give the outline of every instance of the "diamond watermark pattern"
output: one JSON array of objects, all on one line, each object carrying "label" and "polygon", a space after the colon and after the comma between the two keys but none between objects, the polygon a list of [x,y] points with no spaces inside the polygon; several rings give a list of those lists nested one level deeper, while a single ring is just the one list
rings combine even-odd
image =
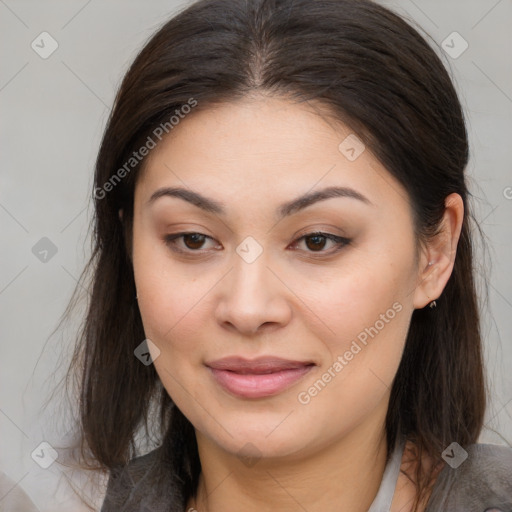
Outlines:
[{"label": "diamond watermark pattern", "polygon": [[154,362],[159,356],[161,352],[157,345],[150,340],[146,338],[143,342],[138,345],[134,351],[134,355],[145,365],[148,366]]},{"label": "diamond watermark pattern", "polygon": [[261,458],[261,453],[259,449],[252,443],[248,442],[238,451],[238,456],[244,464],[248,467],[253,467]]},{"label": "diamond watermark pattern", "polygon": [[365,150],[365,146],[363,142],[354,134],[350,134],[339,144],[338,149],[348,160],[352,162],[356,160]]},{"label": "diamond watermark pattern", "polygon": [[47,263],[56,254],[58,250],[56,245],[47,237],[42,237],[32,248],[32,253],[43,263]]},{"label": "diamond watermark pattern", "polygon": [[452,442],[442,453],[442,458],[454,469],[460,466],[468,457],[468,453],[456,442]]},{"label": "diamond watermark pattern", "polygon": [[58,42],[47,32],[45,31],[40,34],[32,41],[31,46],[34,51],[43,59],[47,59],[56,51],[58,47]]},{"label": "diamond watermark pattern", "polygon": [[33,451],[31,454],[32,459],[38,464],[41,468],[46,469],[58,458],[58,454],[56,450],[47,442],[41,442]]},{"label": "diamond watermark pattern", "polygon": [[468,42],[464,39],[460,33],[454,31],[443,40],[441,45],[444,50],[451,58],[456,59],[460,57],[468,48],[469,46]]},{"label": "diamond watermark pattern", "polygon": [[240,256],[247,263],[251,263],[255,261],[259,257],[263,251],[263,249],[259,243],[252,237],[248,236],[237,246],[236,251]]}]

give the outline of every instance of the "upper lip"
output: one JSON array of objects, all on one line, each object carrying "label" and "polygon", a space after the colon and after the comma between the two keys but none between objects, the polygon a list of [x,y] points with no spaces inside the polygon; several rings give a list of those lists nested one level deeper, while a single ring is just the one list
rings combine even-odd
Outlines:
[{"label": "upper lip", "polygon": [[264,356],[253,359],[248,359],[237,356],[232,356],[205,363],[209,367],[215,369],[232,371],[238,373],[263,373],[276,372],[282,370],[293,369],[313,365],[312,361],[289,360],[272,356]]}]

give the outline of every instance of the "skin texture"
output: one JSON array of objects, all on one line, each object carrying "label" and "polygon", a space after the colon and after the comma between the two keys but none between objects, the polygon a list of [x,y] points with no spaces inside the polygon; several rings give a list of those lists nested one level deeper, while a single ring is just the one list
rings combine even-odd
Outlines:
[{"label": "skin texture", "polygon": [[[410,202],[405,190],[367,149],[352,162],[337,147],[352,132],[349,128],[319,115],[310,104],[295,105],[283,98],[255,97],[194,112],[185,118],[149,156],[135,191],[132,255],[139,306],[147,338],[161,351],[152,350],[155,367],[168,393],[195,428],[202,468],[197,501],[188,503],[200,511],[295,511],[303,508],[309,512],[343,510],[366,511],[377,493],[385,466],[384,424],[391,384],[400,361],[412,312],[439,297],[451,273],[463,216],[463,203],[456,193],[447,198],[442,234],[421,249],[417,260]],[[236,354],[251,359],[265,354],[315,363],[315,367],[300,381],[276,396],[248,400],[230,395],[215,382],[204,362]],[[397,302],[401,307],[361,349],[306,405],[298,400],[349,348],[360,332],[374,325]],[[352,198],[329,198],[277,222],[274,212],[282,203],[327,186],[349,186],[368,198],[370,205]],[[162,197],[148,204],[149,197],[160,187],[188,188],[225,204],[226,216],[207,212],[177,197]],[[249,264],[235,250],[250,235],[263,250],[259,257]],[[406,512],[412,488],[400,477],[392,510]],[[187,252],[180,254],[167,245],[164,236],[181,232],[206,234],[206,240],[176,239],[176,246]],[[335,253],[336,243],[327,239],[313,240],[300,237],[317,230],[352,240]]]}]

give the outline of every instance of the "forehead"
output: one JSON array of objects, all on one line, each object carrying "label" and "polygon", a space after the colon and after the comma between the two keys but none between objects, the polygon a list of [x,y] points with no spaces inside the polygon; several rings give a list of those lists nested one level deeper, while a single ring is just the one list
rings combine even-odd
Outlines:
[{"label": "forehead", "polygon": [[147,157],[144,170],[136,186],[136,199],[147,201],[157,188],[168,186],[179,186],[203,192],[228,204],[236,200],[258,201],[262,205],[274,198],[288,199],[312,190],[329,186],[341,186],[355,189],[375,203],[409,202],[405,190],[370,152],[348,126],[336,121],[316,104],[308,103],[297,104],[281,98],[259,98],[221,104],[194,111],[181,120]]}]

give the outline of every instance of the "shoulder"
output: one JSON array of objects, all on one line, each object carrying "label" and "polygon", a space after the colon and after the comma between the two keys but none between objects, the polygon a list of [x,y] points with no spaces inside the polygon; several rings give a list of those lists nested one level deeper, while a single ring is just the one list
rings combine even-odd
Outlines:
[{"label": "shoulder", "polygon": [[162,469],[160,459],[160,448],[157,448],[147,454],[134,458],[125,466],[111,469],[105,497],[102,505],[101,512],[141,512],[150,510],[155,512],[168,511],[175,499],[170,485],[166,494],[157,493],[155,487],[155,475],[162,474]]},{"label": "shoulder", "polygon": [[444,452],[445,465],[438,476],[425,512],[435,512],[447,510],[451,512],[483,512],[488,509],[505,512],[512,512],[512,447],[489,444],[472,444],[464,449],[457,445],[449,451]]}]

